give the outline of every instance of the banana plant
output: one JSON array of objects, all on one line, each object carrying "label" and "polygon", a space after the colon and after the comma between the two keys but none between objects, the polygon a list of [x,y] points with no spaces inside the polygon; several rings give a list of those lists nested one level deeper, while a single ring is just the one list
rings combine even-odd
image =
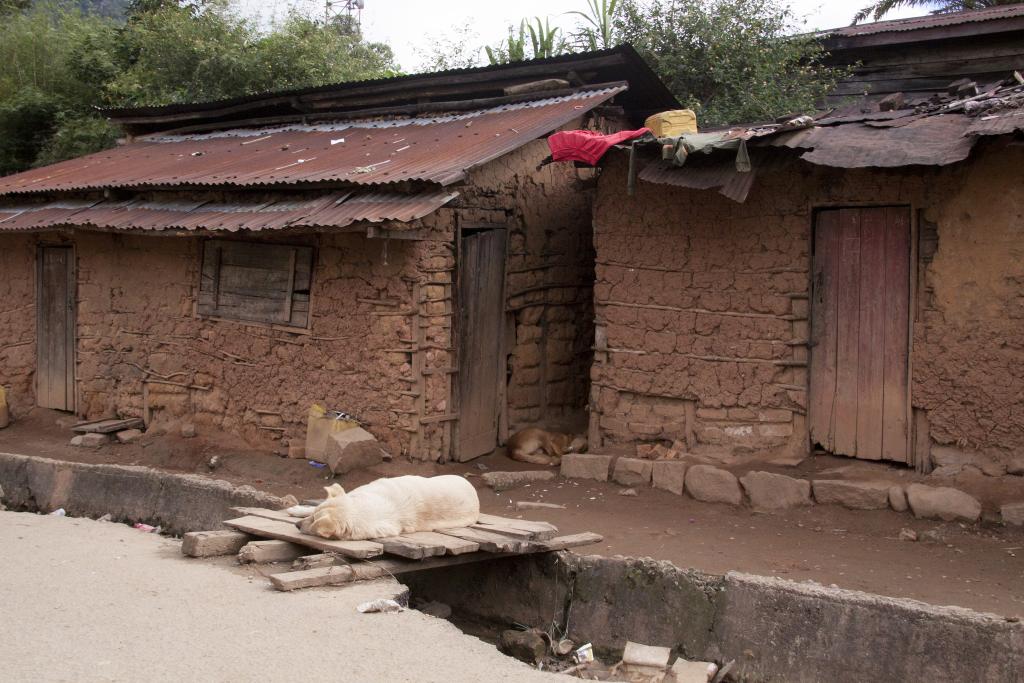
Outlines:
[{"label": "banana plant", "polygon": [[580,16],[586,23],[577,34],[577,38],[582,40],[585,47],[591,50],[610,48],[614,46],[614,22],[615,14],[619,4],[619,0],[587,0],[588,12],[572,11],[567,14]]}]

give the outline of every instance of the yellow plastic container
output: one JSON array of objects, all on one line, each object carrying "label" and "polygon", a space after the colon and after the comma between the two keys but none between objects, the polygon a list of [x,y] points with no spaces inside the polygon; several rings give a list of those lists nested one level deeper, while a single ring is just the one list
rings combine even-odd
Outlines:
[{"label": "yellow plastic container", "polygon": [[699,132],[695,113],[689,109],[674,110],[658,113],[647,118],[644,125],[651,130],[656,137],[660,138],[669,137],[677,137],[684,134],[691,134]]}]

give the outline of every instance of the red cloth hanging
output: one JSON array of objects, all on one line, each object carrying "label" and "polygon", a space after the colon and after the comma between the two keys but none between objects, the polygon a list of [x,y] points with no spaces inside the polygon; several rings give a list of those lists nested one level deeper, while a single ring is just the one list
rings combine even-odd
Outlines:
[{"label": "red cloth hanging", "polygon": [[610,135],[604,135],[594,131],[584,130],[561,131],[553,134],[546,139],[552,155],[553,161],[580,161],[594,166],[613,145],[641,137],[651,132],[647,127],[636,130],[621,131]]}]

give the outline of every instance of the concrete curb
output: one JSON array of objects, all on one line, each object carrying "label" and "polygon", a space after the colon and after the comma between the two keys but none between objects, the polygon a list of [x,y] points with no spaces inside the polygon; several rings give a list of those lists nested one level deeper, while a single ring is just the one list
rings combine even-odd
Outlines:
[{"label": "concrete curb", "polygon": [[930,683],[937,681],[1018,681],[1024,668],[1024,624],[995,615],[807,583],[731,572],[722,577],[679,568],[669,562],[640,558],[580,556],[564,551],[556,556],[534,556],[404,576],[404,580],[419,597],[444,601],[459,614],[487,622],[541,625],[568,618],[570,639],[577,643],[590,642],[604,659],[612,661],[620,656],[627,640],[668,648],[688,660],[736,661],[733,675],[740,681],[797,683],[887,681]]},{"label": "concrete curb", "polygon": [[222,528],[223,520],[230,518],[230,506],[245,506],[279,508],[284,506],[282,499],[247,486],[237,486],[222,480],[214,480],[195,475],[172,474],[145,467],[78,463],[0,452],[0,487],[4,492],[3,502],[8,508],[46,512],[62,507],[72,516],[97,518],[107,513],[116,521],[150,523],[174,534]]}]

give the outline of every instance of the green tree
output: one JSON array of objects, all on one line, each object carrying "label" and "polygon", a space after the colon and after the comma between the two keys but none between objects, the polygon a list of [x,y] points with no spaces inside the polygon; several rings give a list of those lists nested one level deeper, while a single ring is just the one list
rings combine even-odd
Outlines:
[{"label": "green tree", "polygon": [[879,0],[856,13],[851,24],[856,24],[869,18],[877,21],[890,12],[898,8],[931,8],[931,14],[946,14],[998,6],[1018,4],[1024,0]]},{"label": "green tree", "polygon": [[97,106],[153,105],[214,99],[294,87],[302,87],[391,75],[398,71],[388,46],[365,41],[354,24],[344,16],[328,24],[294,13],[266,30],[232,13],[224,0],[180,3],[175,0],[138,0],[132,3],[127,22],[85,12],[76,4],[40,3],[11,10],[0,25],[0,175],[103,149],[114,144],[118,132],[94,111]]},{"label": "green tree", "polygon": [[470,68],[480,66],[482,49],[479,37],[475,30],[472,22],[467,22],[459,26],[452,27],[447,34],[427,36],[429,48],[417,51],[418,63],[416,72],[433,72],[454,69]]},{"label": "green tree", "polygon": [[845,72],[822,65],[823,50],[812,36],[796,35],[797,19],[790,9],[781,7],[773,0],[622,0],[615,23],[615,42],[629,42],[635,47],[682,102],[696,112],[701,126],[762,121],[792,113],[813,111],[820,98],[832,89]]}]

